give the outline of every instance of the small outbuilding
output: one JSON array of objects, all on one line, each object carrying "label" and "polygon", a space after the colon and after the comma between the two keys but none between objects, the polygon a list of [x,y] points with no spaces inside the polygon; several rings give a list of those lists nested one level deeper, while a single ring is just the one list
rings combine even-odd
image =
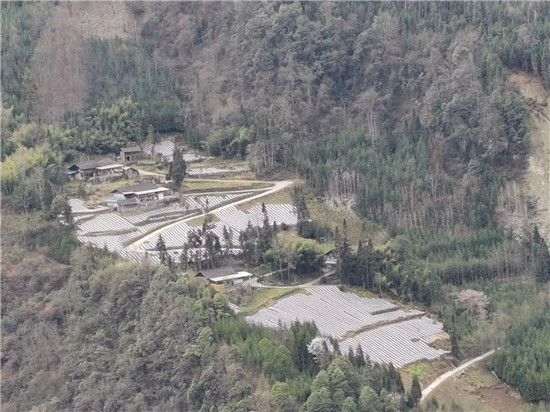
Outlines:
[{"label": "small outbuilding", "polygon": [[122,162],[129,163],[135,162],[137,161],[145,158],[146,156],[143,152],[141,148],[138,146],[132,146],[128,147],[125,147],[121,148],[120,153],[120,158]]},{"label": "small outbuilding", "polygon": [[159,203],[166,203],[177,199],[169,193],[171,193],[170,189],[163,186],[152,183],[141,183],[117,189],[111,192],[112,196],[106,201],[107,206],[120,212],[124,212],[155,206]]},{"label": "small outbuilding", "polygon": [[71,165],[67,171],[67,175],[76,180],[102,181],[123,177],[123,165],[109,160],[100,160],[98,161],[83,162]]},{"label": "small outbuilding", "polygon": [[161,201],[170,195],[170,189],[163,186],[152,183],[142,183],[116,189],[112,193],[114,198],[125,199],[136,199],[143,203],[152,203]]},{"label": "small outbuilding", "polygon": [[215,285],[235,285],[243,283],[246,280],[250,279],[254,277],[254,275],[248,272],[244,271],[235,271],[232,267],[228,266],[223,266],[218,268],[201,270],[196,275],[196,277],[203,278],[208,281],[208,283]]}]

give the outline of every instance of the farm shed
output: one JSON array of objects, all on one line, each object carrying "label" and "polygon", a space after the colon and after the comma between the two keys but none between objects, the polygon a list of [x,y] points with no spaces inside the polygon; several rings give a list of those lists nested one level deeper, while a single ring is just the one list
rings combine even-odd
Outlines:
[{"label": "farm shed", "polygon": [[199,278],[203,278],[209,281],[213,278],[221,277],[231,275],[236,273],[235,269],[230,266],[221,266],[221,267],[210,269],[203,269],[197,272],[198,273],[194,276]]},{"label": "farm shed", "polygon": [[129,146],[131,147],[127,147],[121,148],[120,153],[120,157],[121,161],[128,163],[134,162],[142,159],[146,157],[142,150],[139,146]]},{"label": "farm shed", "polygon": [[247,280],[251,279],[254,275],[248,272],[244,271],[240,271],[233,274],[222,276],[213,277],[209,279],[209,283],[216,284],[235,285],[240,284]]},{"label": "farm shed", "polygon": [[128,198],[136,199],[143,203],[152,203],[162,201],[170,193],[170,189],[168,188],[151,183],[142,183],[133,185],[117,189],[112,192],[114,198],[123,199],[130,199]]},{"label": "farm shed", "polygon": [[67,175],[76,180],[102,181],[120,177],[123,175],[123,165],[114,162],[110,160],[99,160],[101,161],[84,162],[71,165],[67,171]]}]

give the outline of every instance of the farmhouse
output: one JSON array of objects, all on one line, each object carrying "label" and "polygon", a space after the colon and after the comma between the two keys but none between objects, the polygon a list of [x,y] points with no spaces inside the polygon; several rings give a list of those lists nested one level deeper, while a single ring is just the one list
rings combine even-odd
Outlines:
[{"label": "farmhouse", "polygon": [[209,280],[209,279],[217,277],[230,275],[236,273],[236,272],[233,267],[229,266],[221,266],[221,267],[210,269],[203,269],[197,272],[196,276],[195,277],[204,279]]},{"label": "farmhouse", "polygon": [[120,160],[126,163],[131,163],[142,159],[146,157],[142,150],[139,146],[129,146],[131,147],[127,147],[121,148],[120,153]]},{"label": "farmhouse", "polygon": [[107,200],[107,204],[111,207],[121,212],[138,209],[138,208],[145,207],[170,199],[170,189],[168,188],[151,183],[142,183],[133,185],[117,189],[111,192],[113,196]]},{"label": "farmhouse", "polygon": [[84,162],[72,165],[68,168],[67,175],[73,179],[79,180],[102,181],[122,177],[123,173],[123,165],[114,162],[110,160],[100,160],[102,161]]}]

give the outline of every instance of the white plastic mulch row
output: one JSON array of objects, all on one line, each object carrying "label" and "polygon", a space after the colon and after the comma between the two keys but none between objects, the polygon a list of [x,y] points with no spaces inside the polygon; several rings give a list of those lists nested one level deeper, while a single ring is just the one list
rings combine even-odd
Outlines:
[{"label": "white plastic mulch row", "polygon": [[124,242],[130,239],[131,236],[135,235],[135,233],[129,233],[121,235],[111,235],[89,236],[84,235],[80,236],[76,236],[81,243],[98,248],[105,248],[110,251],[117,253],[124,250]]},{"label": "white plastic mulch row", "polygon": [[205,176],[225,174],[234,173],[238,173],[247,171],[247,169],[242,167],[232,168],[231,169],[214,167],[205,167],[203,168],[199,168],[189,169],[187,172],[188,175],[192,177],[195,176]]},{"label": "white plastic mulch row", "polygon": [[[424,312],[414,310],[405,312],[389,302],[378,299],[364,298],[353,294],[341,292],[336,286],[322,286],[306,288],[308,294],[298,293],[282,299],[270,307],[262,309],[255,314],[248,317],[249,322],[260,324],[270,327],[287,326],[296,321],[314,321],[321,334],[331,336],[337,339],[341,339],[349,332],[359,330],[367,326],[404,319],[420,315]],[[387,310],[387,312],[379,313],[380,310]]]},{"label": "white plastic mulch row", "polygon": [[429,337],[442,332],[442,324],[424,316],[417,319],[407,320],[397,323],[379,327],[359,334],[343,341],[339,345],[342,353],[347,353],[350,347],[355,351],[359,344],[364,352],[374,363],[392,363],[399,368],[419,360],[432,360],[444,355],[446,351],[431,347],[428,343]]},{"label": "white plastic mulch row", "polygon": [[[269,222],[271,225],[275,222],[278,224],[284,223],[290,226],[297,225],[297,214],[294,205],[290,204],[265,204],[268,216]],[[246,212],[250,220],[253,225],[262,225],[264,217],[262,210],[261,204],[256,204]]]},{"label": "white plastic mulch row", "polygon": [[124,215],[124,218],[133,224],[139,224],[147,221],[151,219],[163,217],[163,215],[182,214],[188,210],[177,203],[174,203],[167,206],[151,210],[133,213]]},{"label": "white plastic mulch row", "polygon": [[89,214],[93,213],[102,212],[108,210],[108,207],[102,206],[97,207],[93,209],[89,208],[86,206],[84,201],[80,199],[76,198],[72,198],[68,200],[68,202],[71,208],[72,213],[75,214]]},{"label": "white plastic mulch row", "polygon": [[149,156],[155,156],[159,155],[163,157],[171,159],[175,148],[174,142],[170,140],[164,140],[155,144],[149,143],[144,146],[143,152]]},{"label": "white plastic mulch row", "polygon": [[234,206],[230,206],[213,212],[216,217],[227,225],[233,228],[234,230],[239,231],[245,230],[250,220],[248,214],[238,209]]},{"label": "white plastic mulch row", "polygon": [[252,194],[252,192],[241,192],[237,193],[231,193],[216,195],[190,195],[186,196],[185,200],[190,209],[201,209],[208,206],[210,209],[219,205],[239,198],[243,198],[248,196]]},{"label": "white plastic mulch row", "polygon": [[[191,227],[184,222],[180,222],[168,228],[161,233],[163,240],[168,248],[181,248],[188,241],[188,235],[190,231],[200,229],[200,227]],[[238,244],[239,231],[232,230],[221,222],[216,222],[213,226],[212,230],[219,238],[222,245],[226,244],[223,235],[225,225],[230,234],[232,232],[232,241],[234,245]],[[142,249],[147,250],[155,250],[159,236],[155,236],[152,240],[146,242],[142,245]]]},{"label": "white plastic mulch row", "polygon": [[[321,334],[339,339],[341,352],[346,354],[351,347],[355,351],[359,344],[363,351],[374,363],[393,363],[397,368],[422,359],[434,359],[446,353],[429,345],[430,337],[440,334],[443,330],[442,324],[425,316],[418,310],[402,311],[390,302],[380,299],[363,298],[351,293],[342,292],[335,286],[314,286],[306,289],[306,293],[298,293],[282,299],[270,307],[262,309],[255,314],[247,317],[249,322],[275,328],[288,326],[295,321],[314,321]],[[354,337],[344,337],[354,331],[359,332]],[[360,332],[364,327],[369,330]]]},{"label": "white plastic mulch row", "polygon": [[119,214],[110,212],[112,213],[103,213],[96,216],[79,224],[79,234],[84,235],[99,232],[114,232],[135,230],[135,226],[127,220],[120,216]]},{"label": "white plastic mulch row", "polygon": [[[236,230],[241,231],[247,228],[249,221],[254,226],[259,226],[263,225],[264,216],[263,214],[261,205],[255,205],[245,212],[242,211],[233,206],[233,207],[226,208],[213,212],[221,221],[230,226]],[[297,216],[294,205],[289,204],[265,204],[270,225],[275,222],[278,224],[284,223],[290,226],[297,224]]]},{"label": "white plastic mulch row", "polygon": [[[264,217],[260,205],[256,205],[246,212],[241,211],[233,206],[214,211],[213,214],[220,220],[214,224],[213,231],[220,238],[220,242],[224,245],[224,241],[223,232],[224,226],[233,233],[232,239],[233,245],[237,245],[239,240],[239,233],[247,227],[249,222],[254,226],[262,226]],[[163,230],[161,234],[165,243],[168,248],[175,248],[182,247],[187,241],[189,231],[199,228],[189,226],[183,221]],[[293,206],[289,204],[283,204],[281,205],[266,205],[270,225],[275,221],[279,224],[284,223],[290,225],[296,224],[296,214]],[[142,245],[143,250],[154,250],[159,237],[157,236]],[[231,194],[234,196],[240,196],[240,194]]]}]

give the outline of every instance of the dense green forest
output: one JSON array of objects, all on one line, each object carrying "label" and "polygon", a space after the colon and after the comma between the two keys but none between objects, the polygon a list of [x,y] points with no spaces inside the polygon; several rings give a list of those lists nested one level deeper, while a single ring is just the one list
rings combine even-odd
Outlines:
[{"label": "dense green forest", "polygon": [[77,410],[205,410],[240,411],[264,409],[295,410],[303,404],[303,411],[338,410],[345,404],[350,410],[397,411],[405,401],[414,404],[418,399],[411,398],[394,367],[366,365],[362,356],[342,356],[330,343],[332,350],[321,348],[315,357],[308,349],[308,344],[318,331],[314,324],[294,324],[289,331],[277,331],[251,326],[231,312],[224,297],[200,282],[194,282],[163,266],[156,268],[128,263],[104,251],[79,246],[68,228],[35,214],[29,217],[4,214],[2,243],[4,271],[2,278],[3,377],[2,392],[5,410],[27,410],[38,407],[48,410],[72,409]]},{"label": "dense green forest", "polygon": [[[155,268],[127,263],[107,253],[79,246],[67,227],[60,226],[55,217],[67,210],[63,164],[96,155],[112,155],[125,145],[156,139],[160,133],[175,133],[193,149],[225,158],[246,159],[259,177],[283,173],[304,178],[306,188],[293,199],[300,212],[299,241],[279,246],[276,231],[244,231],[239,241],[247,264],[280,269],[282,262],[302,277],[317,271],[322,262],[316,240],[334,240],[339,282],[359,286],[425,307],[440,316],[451,336],[456,360],[501,344],[503,348],[492,361],[496,373],[531,402],[548,398],[548,316],[543,315],[550,264],[548,246],[536,227],[523,227],[521,232],[503,229],[500,213],[504,188],[524,172],[529,146],[528,102],[507,82],[511,72],[530,73],[550,89],[550,7],[547,3],[423,2],[412,3],[300,2],[226,3],[131,3],[121,6],[136,28],[132,35],[112,36],[78,27],[74,19],[89,6],[73,4],[2,2],[1,135],[2,253],[2,396],[6,410],[102,410],[217,410],[392,411],[415,407],[418,387],[405,388],[393,367],[363,364],[357,356],[341,356],[329,341],[314,358],[306,345],[316,333],[315,325],[297,325],[281,333],[251,326],[230,311],[224,297],[179,275],[177,266]],[[342,202],[367,223],[358,243],[352,243],[346,221],[310,221],[306,198]],[[455,301],[461,288],[482,289],[491,300],[484,320]],[[388,235],[385,244],[375,244],[368,229],[374,227]],[[503,337],[516,322],[522,324]]]},{"label": "dense green forest", "polygon": [[504,347],[493,356],[492,365],[498,376],[506,382],[518,388],[522,396],[529,401],[550,400],[550,362],[548,350],[550,343],[550,311],[547,307],[545,312],[535,317],[529,322],[517,326],[510,334],[506,340]]}]

